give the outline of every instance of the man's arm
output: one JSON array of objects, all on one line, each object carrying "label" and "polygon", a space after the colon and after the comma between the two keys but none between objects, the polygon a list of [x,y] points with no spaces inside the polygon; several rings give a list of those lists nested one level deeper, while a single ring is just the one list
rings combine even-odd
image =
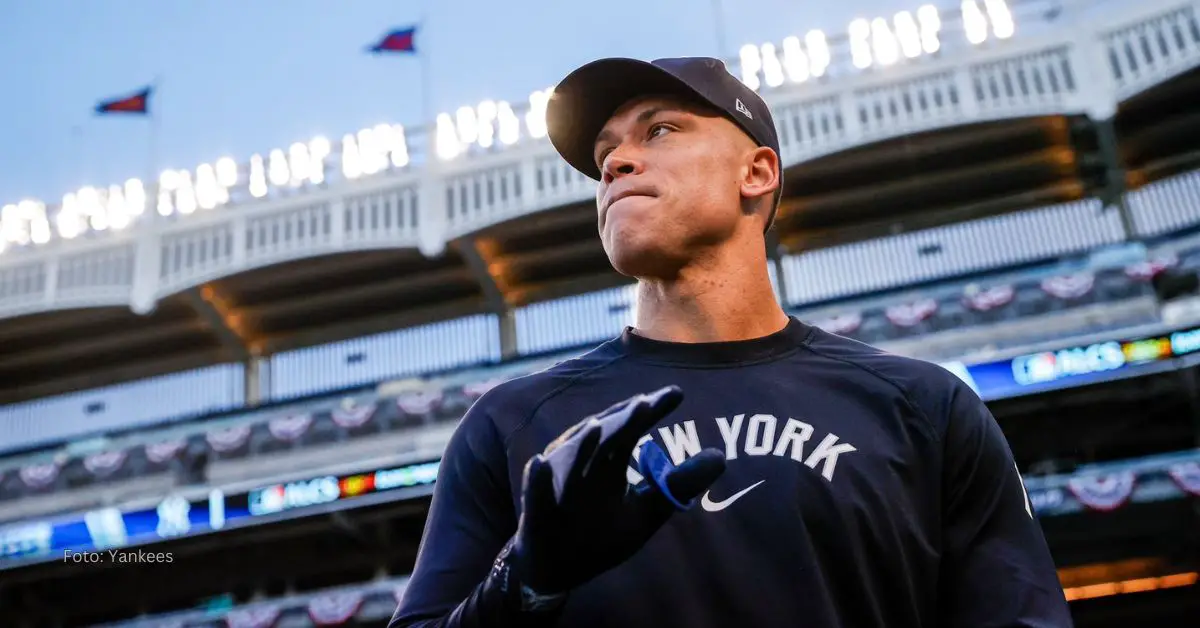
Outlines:
[{"label": "man's arm", "polygon": [[975,393],[963,384],[955,388],[944,436],[943,503],[943,537],[944,549],[940,579],[940,625],[949,627],[1060,628],[1072,626],[1072,620],[1045,537],[1032,509],[1008,444],[994,417]]},{"label": "man's arm", "polygon": [[440,464],[429,513],[414,570],[388,628],[485,628],[507,626],[538,626],[553,619],[554,613],[522,613],[506,588],[503,574],[493,573],[493,564],[516,530],[517,520],[512,503],[503,443],[490,416],[477,402],[467,413],[447,445]]},{"label": "man's arm", "polygon": [[531,628],[555,625],[571,590],[634,556],[676,511],[685,510],[725,469],[724,452],[709,448],[675,466],[656,443],[643,444],[638,468],[647,481],[631,490],[626,479],[628,459],[639,437],[679,404],[683,393],[676,387],[667,387],[646,395],[636,395],[576,424],[525,465],[522,481],[522,514],[518,521],[511,500],[503,445],[491,419],[476,403],[450,441],[442,462],[416,567],[389,628]]}]

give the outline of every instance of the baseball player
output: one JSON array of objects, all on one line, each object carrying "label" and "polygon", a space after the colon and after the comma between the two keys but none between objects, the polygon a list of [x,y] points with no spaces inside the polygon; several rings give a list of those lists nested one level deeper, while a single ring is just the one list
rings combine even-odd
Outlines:
[{"label": "baseball player", "polygon": [[604,59],[576,69],[557,86],[546,113],[550,140],[567,163],[597,181],[598,232],[614,269],[638,280],[635,325],[586,354],[494,388],[473,404],[445,449],[416,566],[390,627],[500,627],[530,626],[695,628],[762,627],[1065,627],[1072,623],[1051,557],[1004,436],[978,396],[955,376],[933,364],[892,355],[817,329],[784,314],[769,282],[764,236],[779,203],[782,175],[776,126],[764,101],[712,58]]}]

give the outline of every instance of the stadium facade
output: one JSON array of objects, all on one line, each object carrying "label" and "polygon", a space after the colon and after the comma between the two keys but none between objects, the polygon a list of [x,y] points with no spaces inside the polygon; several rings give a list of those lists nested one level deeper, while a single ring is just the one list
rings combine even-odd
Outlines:
[{"label": "stadium facade", "polygon": [[[0,607],[14,625],[72,625],[111,620],[126,626],[383,625],[410,569],[441,450],[465,408],[496,383],[588,349],[632,322],[631,285],[609,268],[595,233],[594,184],[562,163],[544,138],[544,91],[521,107],[493,101],[445,115],[426,128],[376,127],[330,142],[319,138],[237,163],[233,159],[106,188],[76,191],[54,205],[29,200],[5,206],[0,239]],[[988,400],[1011,442],[1081,626],[1127,625],[1134,616],[1164,625],[1196,614],[1200,479],[1200,285],[1200,2],[1162,0],[1137,3],[968,3],[954,10],[852,24],[847,37],[813,36],[743,49],[734,68],[770,102],[780,131],[786,186],[768,257],[777,295],[788,311],[833,332],[944,365]],[[92,565],[63,558],[112,551],[172,554],[172,560]]]}]

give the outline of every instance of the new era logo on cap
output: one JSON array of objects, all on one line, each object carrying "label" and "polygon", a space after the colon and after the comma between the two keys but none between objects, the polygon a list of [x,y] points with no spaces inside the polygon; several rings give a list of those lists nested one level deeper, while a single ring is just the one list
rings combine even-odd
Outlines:
[{"label": "new era logo on cap", "polygon": [[753,120],[753,116],[746,106],[740,99],[736,99],[735,106],[735,110],[745,115],[749,119]]}]

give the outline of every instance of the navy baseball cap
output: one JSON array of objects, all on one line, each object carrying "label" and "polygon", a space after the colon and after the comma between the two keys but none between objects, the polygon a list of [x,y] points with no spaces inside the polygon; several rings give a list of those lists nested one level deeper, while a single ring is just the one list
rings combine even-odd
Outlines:
[{"label": "navy baseball cap", "polygon": [[[560,155],[575,169],[598,182],[602,175],[594,160],[595,140],[607,122],[620,107],[634,98],[656,95],[674,96],[714,108],[738,126],[760,146],[770,147],[781,158],[777,130],[770,110],[761,97],[729,72],[722,61],[708,57],[661,58],[650,62],[627,58],[608,58],[590,62],[573,71],[556,86],[547,106],[546,119],[549,139]],[[767,227],[773,222],[782,189],[782,161],[780,167],[780,187],[776,192]]]}]

